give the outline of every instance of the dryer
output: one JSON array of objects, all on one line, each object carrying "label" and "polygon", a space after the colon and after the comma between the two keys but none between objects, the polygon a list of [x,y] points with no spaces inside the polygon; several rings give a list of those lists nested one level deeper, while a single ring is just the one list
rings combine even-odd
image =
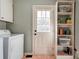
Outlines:
[{"label": "dryer", "polygon": [[[1,54],[0,52],[0,56],[2,56],[0,59],[22,59],[23,55],[24,50],[23,52],[24,48],[23,50],[24,46],[24,34],[11,34],[9,30],[0,30],[0,42],[2,42],[0,47],[1,49],[0,50]],[[2,47],[3,48],[1,48],[1,47]]]},{"label": "dryer", "polygon": [[0,59],[3,59],[3,40],[4,39],[0,38]]}]

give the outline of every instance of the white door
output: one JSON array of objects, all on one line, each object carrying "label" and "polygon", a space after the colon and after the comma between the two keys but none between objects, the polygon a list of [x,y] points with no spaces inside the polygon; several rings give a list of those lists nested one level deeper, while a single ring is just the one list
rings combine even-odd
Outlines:
[{"label": "white door", "polygon": [[0,20],[4,21],[13,22],[13,0],[0,0],[1,4],[0,9],[1,9],[0,13],[1,12],[0,16],[1,14],[1,19]]},{"label": "white door", "polygon": [[55,46],[54,41],[55,35],[54,37],[55,33],[55,9],[54,11],[55,7],[52,5],[34,5],[33,8],[33,54],[36,55],[53,55],[55,49],[54,48]]}]

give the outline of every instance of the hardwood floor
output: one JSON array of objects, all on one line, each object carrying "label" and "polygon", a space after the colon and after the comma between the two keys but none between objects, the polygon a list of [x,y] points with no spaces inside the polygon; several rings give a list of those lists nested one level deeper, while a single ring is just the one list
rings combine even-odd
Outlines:
[{"label": "hardwood floor", "polygon": [[23,57],[23,59],[55,59],[55,57],[53,56],[32,56],[34,57],[30,58]]}]

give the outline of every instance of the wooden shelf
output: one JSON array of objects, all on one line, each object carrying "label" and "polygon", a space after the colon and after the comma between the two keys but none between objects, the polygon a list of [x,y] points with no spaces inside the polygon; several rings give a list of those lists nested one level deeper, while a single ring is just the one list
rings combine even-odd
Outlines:
[{"label": "wooden shelf", "polygon": [[72,55],[61,55],[57,54],[57,56],[74,56]]},{"label": "wooden shelf", "polygon": [[70,39],[59,39],[62,40],[72,40]]},{"label": "wooden shelf", "polygon": [[[63,5],[61,6],[68,7],[72,5],[70,5]],[[61,7],[60,5],[59,8]],[[70,10],[70,12],[71,12],[71,11]]]},{"label": "wooden shelf", "polygon": [[72,37],[72,35],[56,35],[59,36],[63,36]]},{"label": "wooden shelf", "polygon": [[58,45],[57,47],[73,47],[69,45],[67,46]]},{"label": "wooden shelf", "polygon": [[64,0],[66,1],[60,0],[61,1],[58,0],[58,3],[64,3],[62,2],[67,3],[73,3],[74,1],[75,0],[71,1],[68,1]]},{"label": "wooden shelf", "polygon": [[72,24],[61,24],[59,23],[56,25],[61,26],[72,26]]},{"label": "wooden shelf", "polygon": [[72,12],[58,12],[58,15],[72,15]]}]

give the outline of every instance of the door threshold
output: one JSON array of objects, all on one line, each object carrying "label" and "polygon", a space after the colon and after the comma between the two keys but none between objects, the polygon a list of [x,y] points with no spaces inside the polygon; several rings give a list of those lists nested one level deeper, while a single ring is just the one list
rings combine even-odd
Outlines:
[{"label": "door threshold", "polygon": [[32,55],[26,55],[26,58],[32,58]]},{"label": "door threshold", "polygon": [[32,53],[25,53],[25,57],[28,58],[32,58]]}]

